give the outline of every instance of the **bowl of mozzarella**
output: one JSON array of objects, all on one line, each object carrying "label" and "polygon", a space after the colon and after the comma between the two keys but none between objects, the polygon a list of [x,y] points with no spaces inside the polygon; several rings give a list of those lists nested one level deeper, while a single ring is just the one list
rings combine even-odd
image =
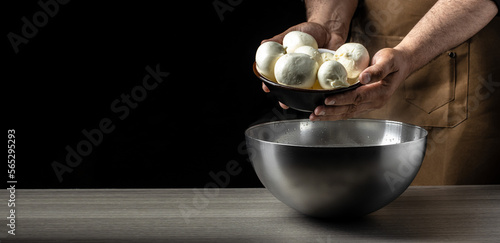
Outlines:
[{"label": "bowl of mozzarella", "polygon": [[331,95],[355,89],[361,85],[358,79],[360,74],[369,64],[370,57],[366,48],[358,43],[346,43],[339,47],[336,51],[319,48],[317,42],[314,37],[304,32],[296,31],[291,31],[284,36],[282,44],[274,41],[268,41],[261,44],[257,49],[253,69],[256,76],[265,83],[271,92],[279,101],[296,110],[307,112],[312,112],[316,107],[324,104],[325,98]]}]

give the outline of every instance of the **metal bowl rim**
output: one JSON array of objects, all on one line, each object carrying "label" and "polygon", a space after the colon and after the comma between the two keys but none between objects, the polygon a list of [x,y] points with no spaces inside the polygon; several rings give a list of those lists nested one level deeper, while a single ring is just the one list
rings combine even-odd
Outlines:
[{"label": "metal bowl rim", "polygon": [[403,144],[412,143],[418,142],[422,140],[425,140],[428,135],[428,131],[425,129],[419,126],[407,123],[397,121],[376,119],[369,119],[358,118],[354,119],[341,120],[344,121],[363,121],[383,123],[389,123],[396,124],[404,126],[416,128],[424,132],[423,136],[417,139],[400,143],[390,144],[366,145],[349,146],[327,145],[305,145],[293,144],[277,142],[268,141],[256,138],[249,135],[249,131],[258,127],[274,124],[283,123],[289,123],[312,122],[312,123],[319,122],[337,122],[335,121],[311,121],[308,119],[300,119],[284,120],[267,122],[254,125],[250,127],[245,130],[245,137],[263,143],[276,145],[283,146],[293,147],[312,148],[326,148],[330,149],[335,148],[335,149],[358,148],[383,147],[391,146],[395,146]]}]

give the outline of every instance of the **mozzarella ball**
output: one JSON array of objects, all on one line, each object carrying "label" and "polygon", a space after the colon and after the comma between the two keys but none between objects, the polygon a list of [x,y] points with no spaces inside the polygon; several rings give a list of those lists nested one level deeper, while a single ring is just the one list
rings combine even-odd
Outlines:
[{"label": "mozzarella ball", "polygon": [[334,60],[335,60],[334,54],[333,54],[329,52],[323,52],[325,53],[321,53],[321,56],[322,62],[321,64],[325,62],[327,61]]},{"label": "mozzarella ball", "polygon": [[310,46],[316,49],[318,49],[318,45],[314,37],[306,33],[299,31],[291,31],[284,36],[283,41],[283,45],[285,48],[287,53],[294,53],[294,52],[298,47],[303,46]]},{"label": "mozzarella ball", "polygon": [[338,48],[334,55],[336,60],[342,64],[345,68],[348,74],[348,78],[357,78],[364,69],[368,67],[370,58],[367,49],[362,45],[358,43],[346,43]]},{"label": "mozzarella ball", "polygon": [[284,85],[287,85],[299,88],[310,88],[314,85],[319,64],[313,59],[309,55],[301,53],[291,53],[280,57],[276,63],[274,72],[277,82]]},{"label": "mozzarella ball", "polygon": [[276,81],[274,73],[274,67],[278,59],[285,54],[285,49],[281,44],[272,41],[268,41],[260,45],[257,50],[255,58],[256,62],[256,68],[259,73],[269,79],[269,80]]},{"label": "mozzarella ball", "polygon": [[347,82],[347,72],[343,65],[338,62],[334,60],[330,60],[323,63],[320,67],[317,74],[319,83],[323,89],[332,89],[344,87],[348,87],[349,85]]},{"label": "mozzarella ball", "polygon": [[320,65],[323,63],[321,53],[316,49],[310,46],[302,46],[295,49],[294,53],[301,53],[306,54],[313,58],[314,60],[318,62],[318,65]]}]

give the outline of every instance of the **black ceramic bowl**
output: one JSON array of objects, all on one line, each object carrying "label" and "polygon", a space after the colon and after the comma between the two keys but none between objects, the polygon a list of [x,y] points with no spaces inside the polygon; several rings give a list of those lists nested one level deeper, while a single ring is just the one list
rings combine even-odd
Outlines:
[{"label": "black ceramic bowl", "polygon": [[325,98],[331,95],[343,92],[354,89],[362,85],[360,82],[355,83],[348,87],[335,89],[331,90],[325,90],[307,89],[297,88],[280,84],[272,81],[268,79],[259,73],[256,68],[256,63],[254,62],[253,66],[253,70],[255,74],[258,78],[264,82],[274,96],[276,96],[279,101],[294,109],[301,111],[308,112],[313,112],[316,107],[324,104]]}]

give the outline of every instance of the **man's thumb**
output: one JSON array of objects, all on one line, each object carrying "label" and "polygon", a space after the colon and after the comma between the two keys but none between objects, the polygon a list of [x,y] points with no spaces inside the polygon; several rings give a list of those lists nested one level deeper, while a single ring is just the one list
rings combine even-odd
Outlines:
[{"label": "man's thumb", "polygon": [[359,78],[359,81],[363,84],[367,84],[371,82],[371,75],[370,73],[366,71],[366,68],[365,71],[364,71],[360,74],[358,80]]},{"label": "man's thumb", "polygon": [[363,84],[367,84],[372,82],[376,82],[381,80],[385,78],[389,73],[384,70],[384,66],[379,64],[375,64],[367,68],[361,73],[359,77],[359,81]]},{"label": "man's thumb", "polygon": [[392,58],[389,58],[383,55],[377,55],[380,53],[377,53],[373,58],[372,62],[372,66],[370,66],[363,71],[360,75],[359,77],[359,81],[363,84],[367,84],[371,82],[375,82],[379,81],[383,79],[391,73],[393,72],[392,67],[394,67]]}]

